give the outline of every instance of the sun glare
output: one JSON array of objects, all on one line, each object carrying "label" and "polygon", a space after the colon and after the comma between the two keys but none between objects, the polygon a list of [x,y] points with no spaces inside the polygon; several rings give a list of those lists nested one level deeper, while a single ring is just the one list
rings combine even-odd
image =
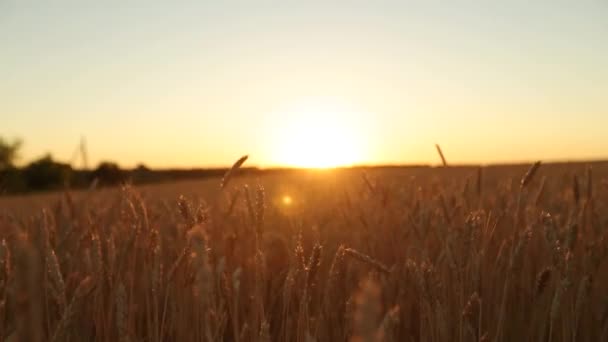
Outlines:
[{"label": "sun glare", "polygon": [[287,206],[291,205],[293,201],[291,197],[292,196],[286,195],[285,194],[282,198],[282,203]]},{"label": "sun glare", "polygon": [[278,162],[285,165],[297,167],[312,168],[328,168],[352,165],[361,161],[360,137],[356,135],[354,113],[338,107],[325,104],[309,104],[286,112],[284,116],[286,122],[280,133],[281,137],[277,145],[280,146]]}]

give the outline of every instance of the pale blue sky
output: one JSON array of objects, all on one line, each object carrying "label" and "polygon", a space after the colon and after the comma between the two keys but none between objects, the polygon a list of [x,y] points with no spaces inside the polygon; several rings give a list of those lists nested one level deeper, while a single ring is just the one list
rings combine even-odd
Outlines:
[{"label": "pale blue sky", "polygon": [[[24,138],[23,162],[49,152],[59,159],[68,160],[82,135],[86,135],[93,164],[102,159],[115,160],[128,167],[142,161],[154,167],[227,165],[243,153],[250,153],[253,165],[298,164],[297,158],[284,156],[329,153],[353,155],[352,162],[375,163],[437,162],[433,144],[439,141],[452,162],[482,162],[534,160],[608,158],[608,1],[298,1],[104,1],[0,1],[0,136]],[[333,143],[315,130],[326,122],[341,148],[320,149]],[[301,114],[301,107],[316,109]],[[304,144],[307,136],[316,143]]]}]

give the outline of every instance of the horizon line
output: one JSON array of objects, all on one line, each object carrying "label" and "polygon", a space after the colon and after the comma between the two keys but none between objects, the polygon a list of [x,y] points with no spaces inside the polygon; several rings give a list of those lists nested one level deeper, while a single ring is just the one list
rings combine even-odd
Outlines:
[{"label": "horizon line", "polygon": [[[258,170],[262,171],[285,170],[311,170],[315,171],[332,170],[358,169],[365,168],[455,168],[478,167],[515,166],[529,165],[539,161],[544,165],[567,164],[587,164],[608,163],[608,157],[602,158],[588,159],[584,158],[578,159],[574,158],[570,159],[551,159],[519,160],[500,162],[479,163],[473,162],[450,163],[449,159],[446,167],[440,161],[435,163],[389,163],[367,164],[363,163],[328,167],[306,167],[286,165],[278,165],[262,166],[254,164],[242,166],[241,169]],[[229,169],[232,165],[218,166],[220,165],[202,166],[180,166],[158,167],[149,167],[144,163],[140,163],[133,167],[122,167],[117,163],[120,168],[124,170],[136,170],[139,165],[144,165],[149,171],[186,171],[209,170],[224,170]],[[85,169],[73,167],[74,171],[90,171],[96,168]]]}]

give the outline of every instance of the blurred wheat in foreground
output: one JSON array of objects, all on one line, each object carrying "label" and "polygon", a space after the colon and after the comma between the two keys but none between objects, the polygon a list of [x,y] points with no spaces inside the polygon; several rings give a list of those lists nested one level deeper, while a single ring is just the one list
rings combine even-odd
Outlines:
[{"label": "blurred wheat in foreground", "polygon": [[[0,203],[0,339],[7,341],[528,341],[608,341],[608,268],[606,263],[608,227],[608,187],[602,177],[608,175],[608,168],[595,168],[593,173],[577,167],[546,166],[490,168],[452,168],[412,170],[367,170],[363,177],[355,170],[263,176],[259,179],[234,178],[243,156],[222,180],[188,187],[182,197],[178,187],[161,194],[128,186],[121,189],[70,193],[48,198],[41,206],[19,211],[10,209],[10,198]],[[295,200],[289,206],[277,200],[286,190]],[[20,209],[25,209],[33,199],[21,199]],[[200,196],[189,191],[200,185]]]}]

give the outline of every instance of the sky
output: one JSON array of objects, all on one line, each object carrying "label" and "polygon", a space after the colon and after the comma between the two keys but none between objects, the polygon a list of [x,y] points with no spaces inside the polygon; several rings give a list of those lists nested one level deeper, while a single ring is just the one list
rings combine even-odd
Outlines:
[{"label": "sky", "polygon": [[21,164],[50,152],[57,159],[69,162],[82,136],[86,138],[90,165],[109,159],[127,167],[142,163],[152,167],[199,167],[228,165],[245,153],[253,166],[296,165],[438,163],[434,143],[440,143],[450,163],[490,163],[515,161],[593,159],[608,158],[608,2],[603,0],[573,1],[286,1],[32,1],[0,0],[0,137],[24,139]]}]

